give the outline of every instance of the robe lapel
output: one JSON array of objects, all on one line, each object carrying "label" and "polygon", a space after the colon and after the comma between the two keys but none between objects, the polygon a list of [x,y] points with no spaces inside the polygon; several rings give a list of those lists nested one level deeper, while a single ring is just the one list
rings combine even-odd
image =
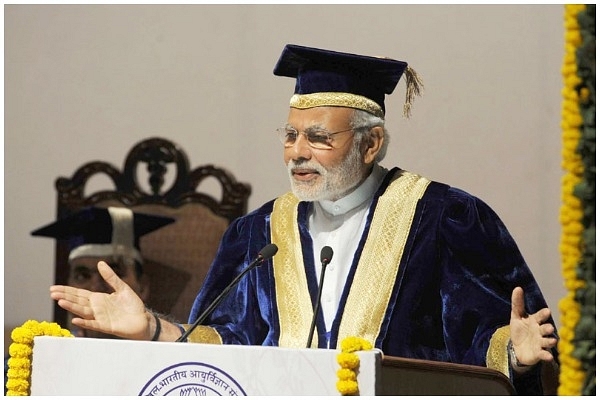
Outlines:
[{"label": "robe lapel", "polygon": [[273,259],[273,267],[275,282],[275,289],[280,328],[279,347],[301,348],[305,347],[312,319],[312,303],[308,289],[297,219],[298,219],[298,199],[290,192],[276,199],[271,217],[271,241],[277,245],[279,249]]},{"label": "robe lapel", "polygon": [[379,200],[375,210],[368,234],[349,292],[338,331],[338,343],[345,337],[354,336],[363,338],[374,344],[379,333],[399,271],[400,263],[413,219],[418,200],[422,197],[430,181],[417,175],[402,171],[401,175],[390,184]]},{"label": "robe lapel", "polygon": [[[417,175],[401,171],[378,200],[363,251],[357,265],[353,281],[346,283],[351,285],[342,318],[340,322],[338,337],[359,336],[374,343],[379,333],[399,270],[400,263],[418,200],[422,197],[430,181]],[[271,218],[271,239],[280,249],[273,259],[273,266],[280,331],[279,346],[283,347],[300,348],[305,347],[312,319],[313,307],[308,288],[298,224],[298,199],[291,193],[287,193],[276,200]]]}]

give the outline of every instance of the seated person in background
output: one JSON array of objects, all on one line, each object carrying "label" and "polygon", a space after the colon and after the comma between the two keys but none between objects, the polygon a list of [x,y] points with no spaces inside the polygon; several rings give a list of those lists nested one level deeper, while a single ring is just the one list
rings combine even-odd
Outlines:
[{"label": "seated person in background", "polygon": [[[88,207],[74,214],[31,232],[32,236],[42,236],[68,240],[69,248],[68,264],[69,272],[68,285],[96,292],[109,293],[113,291],[98,273],[97,266],[99,261],[110,263],[118,277],[128,284],[144,303],[148,300],[150,287],[148,278],[143,269],[143,260],[139,247],[140,237],[175,221],[171,218],[133,212],[129,208],[117,207],[101,208]],[[68,326],[74,336],[82,337],[115,338],[115,336],[73,326]]]},{"label": "seated person in background", "polygon": [[[384,159],[389,138],[385,123],[384,95],[391,93],[404,73],[407,81],[407,111],[421,84],[417,74],[402,61],[286,45],[273,73],[297,79],[286,125],[278,130],[292,190],[233,222],[225,233],[215,259],[187,320],[192,324],[269,242],[279,247],[273,258],[247,275],[186,339],[194,342],[276,346],[295,348],[306,347],[318,291],[323,284],[323,294],[317,316],[315,336],[309,347],[337,348],[345,337],[357,336],[368,340],[385,355],[491,367],[510,377],[518,394],[542,394],[541,366],[555,365],[557,336],[551,313],[535,279],[503,222],[485,202],[461,190],[396,167],[386,168],[379,164]],[[73,324],[138,340],[176,341],[190,325],[173,323],[155,316],[105,262],[97,264],[101,275],[115,291],[111,295],[62,286],[50,287],[51,296],[60,306],[76,314]],[[321,250],[329,247],[335,251],[321,283]]]}]

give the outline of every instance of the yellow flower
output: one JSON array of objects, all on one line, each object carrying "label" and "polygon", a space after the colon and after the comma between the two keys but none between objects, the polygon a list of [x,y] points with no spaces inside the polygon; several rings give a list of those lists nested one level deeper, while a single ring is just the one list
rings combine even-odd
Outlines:
[{"label": "yellow flower", "polygon": [[343,340],[341,344],[341,348],[343,352],[348,353],[364,350],[368,350],[372,349],[371,343],[364,339],[355,337],[348,337]]},{"label": "yellow flower", "polygon": [[586,101],[589,99],[590,93],[589,89],[584,87],[584,88],[581,89],[580,94],[580,98],[582,101]]},{"label": "yellow flower", "polygon": [[12,357],[19,358],[23,358],[30,357],[32,353],[32,348],[30,344],[20,343],[15,343],[17,342],[10,344],[9,351],[9,355]]},{"label": "yellow flower", "polygon": [[344,353],[340,353],[337,357],[338,364],[343,368],[350,369],[354,369],[358,367],[359,365],[360,360],[358,356],[354,354]]},{"label": "yellow flower", "polygon": [[349,380],[356,381],[356,373],[351,369],[346,368],[342,368],[337,371],[337,377],[340,379],[338,380],[347,381]]},{"label": "yellow flower", "polygon": [[578,279],[576,269],[581,257],[582,232],[584,228],[582,223],[583,213],[582,202],[573,195],[575,186],[581,181],[584,169],[581,157],[577,152],[583,120],[578,102],[587,100],[590,92],[585,88],[578,93],[578,86],[583,82],[578,75],[577,50],[583,41],[577,17],[587,6],[583,4],[568,4],[564,6],[565,50],[561,71],[563,78],[561,124],[563,145],[561,166],[566,172],[562,180],[562,203],[559,218],[562,228],[559,250],[561,254],[562,272],[564,280],[564,285],[568,292],[566,297],[559,302],[562,326],[559,332],[561,339],[558,344],[560,367],[558,395],[580,395],[585,376],[581,368],[581,363],[571,355],[575,348],[573,343],[575,327],[580,320],[580,307],[575,298],[575,291],[585,286],[585,282]]},{"label": "yellow flower", "polygon": [[11,379],[11,378],[27,380],[29,378],[30,372],[29,374],[29,369],[19,368],[12,368],[7,371],[7,378]]},{"label": "yellow flower", "polygon": [[362,338],[356,337],[347,337],[341,341],[341,353],[336,357],[340,368],[337,373],[338,380],[335,386],[342,395],[353,395],[359,393],[356,370],[359,367],[360,361],[359,357],[355,354],[356,351],[369,350],[373,349],[373,345],[368,341]]},{"label": "yellow flower", "polygon": [[340,393],[340,394],[345,395],[352,395],[357,393],[358,391],[358,384],[356,381],[348,380],[338,380],[336,384],[336,387]]},{"label": "yellow flower", "polygon": [[7,391],[6,396],[25,396],[29,394],[29,380],[19,379],[9,379],[6,385]]},{"label": "yellow flower", "polygon": [[27,358],[20,358],[10,357],[7,363],[9,368],[22,369],[30,369],[31,367],[31,361]]},{"label": "yellow flower", "polygon": [[50,336],[69,337],[74,336],[67,330],[61,328],[57,323],[50,323],[45,321],[39,322],[32,320],[28,320],[21,326],[14,329],[11,333],[11,338],[13,341],[9,348],[9,355],[7,377],[6,391],[7,396],[26,396],[30,394],[31,356],[33,352],[33,342],[35,336]]}]

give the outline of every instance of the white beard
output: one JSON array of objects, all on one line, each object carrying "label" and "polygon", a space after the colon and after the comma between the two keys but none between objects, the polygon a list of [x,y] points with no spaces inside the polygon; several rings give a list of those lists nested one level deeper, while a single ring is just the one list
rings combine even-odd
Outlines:
[{"label": "white beard", "polygon": [[[363,172],[364,164],[358,146],[354,145],[343,161],[338,165],[328,169],[313,160],[308,161],[306,160],[297,161],[291,160],[288,163],[288,169],[292,190],[295,196],[302,201],[315,201],[324,200],[335,201],[343,197],[359,186],[363,179]],[[314,169],[319,175],[317,178],[309,181],[299,181],[295,180],[292,173],[293,168],[301,168]]]}]

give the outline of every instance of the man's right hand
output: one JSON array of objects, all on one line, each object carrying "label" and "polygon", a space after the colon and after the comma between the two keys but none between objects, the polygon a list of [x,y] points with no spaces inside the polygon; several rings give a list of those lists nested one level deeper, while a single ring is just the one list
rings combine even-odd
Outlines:
[{"label": "man's right hand", "polygon": [[117,276],[108,264],[102,261],[97,266],[101,276],[114,291],[110,293],[93,292],[68,286],[54,285],[50,287],[50,297],[58,302],[59,306],[77,316],[72,319],[73,324],[82,328],[110,334],[127,339],[144,340],[150,340],[153,334],[150,330],[152,315],[147,311],[143,302],[131,288]]}]

